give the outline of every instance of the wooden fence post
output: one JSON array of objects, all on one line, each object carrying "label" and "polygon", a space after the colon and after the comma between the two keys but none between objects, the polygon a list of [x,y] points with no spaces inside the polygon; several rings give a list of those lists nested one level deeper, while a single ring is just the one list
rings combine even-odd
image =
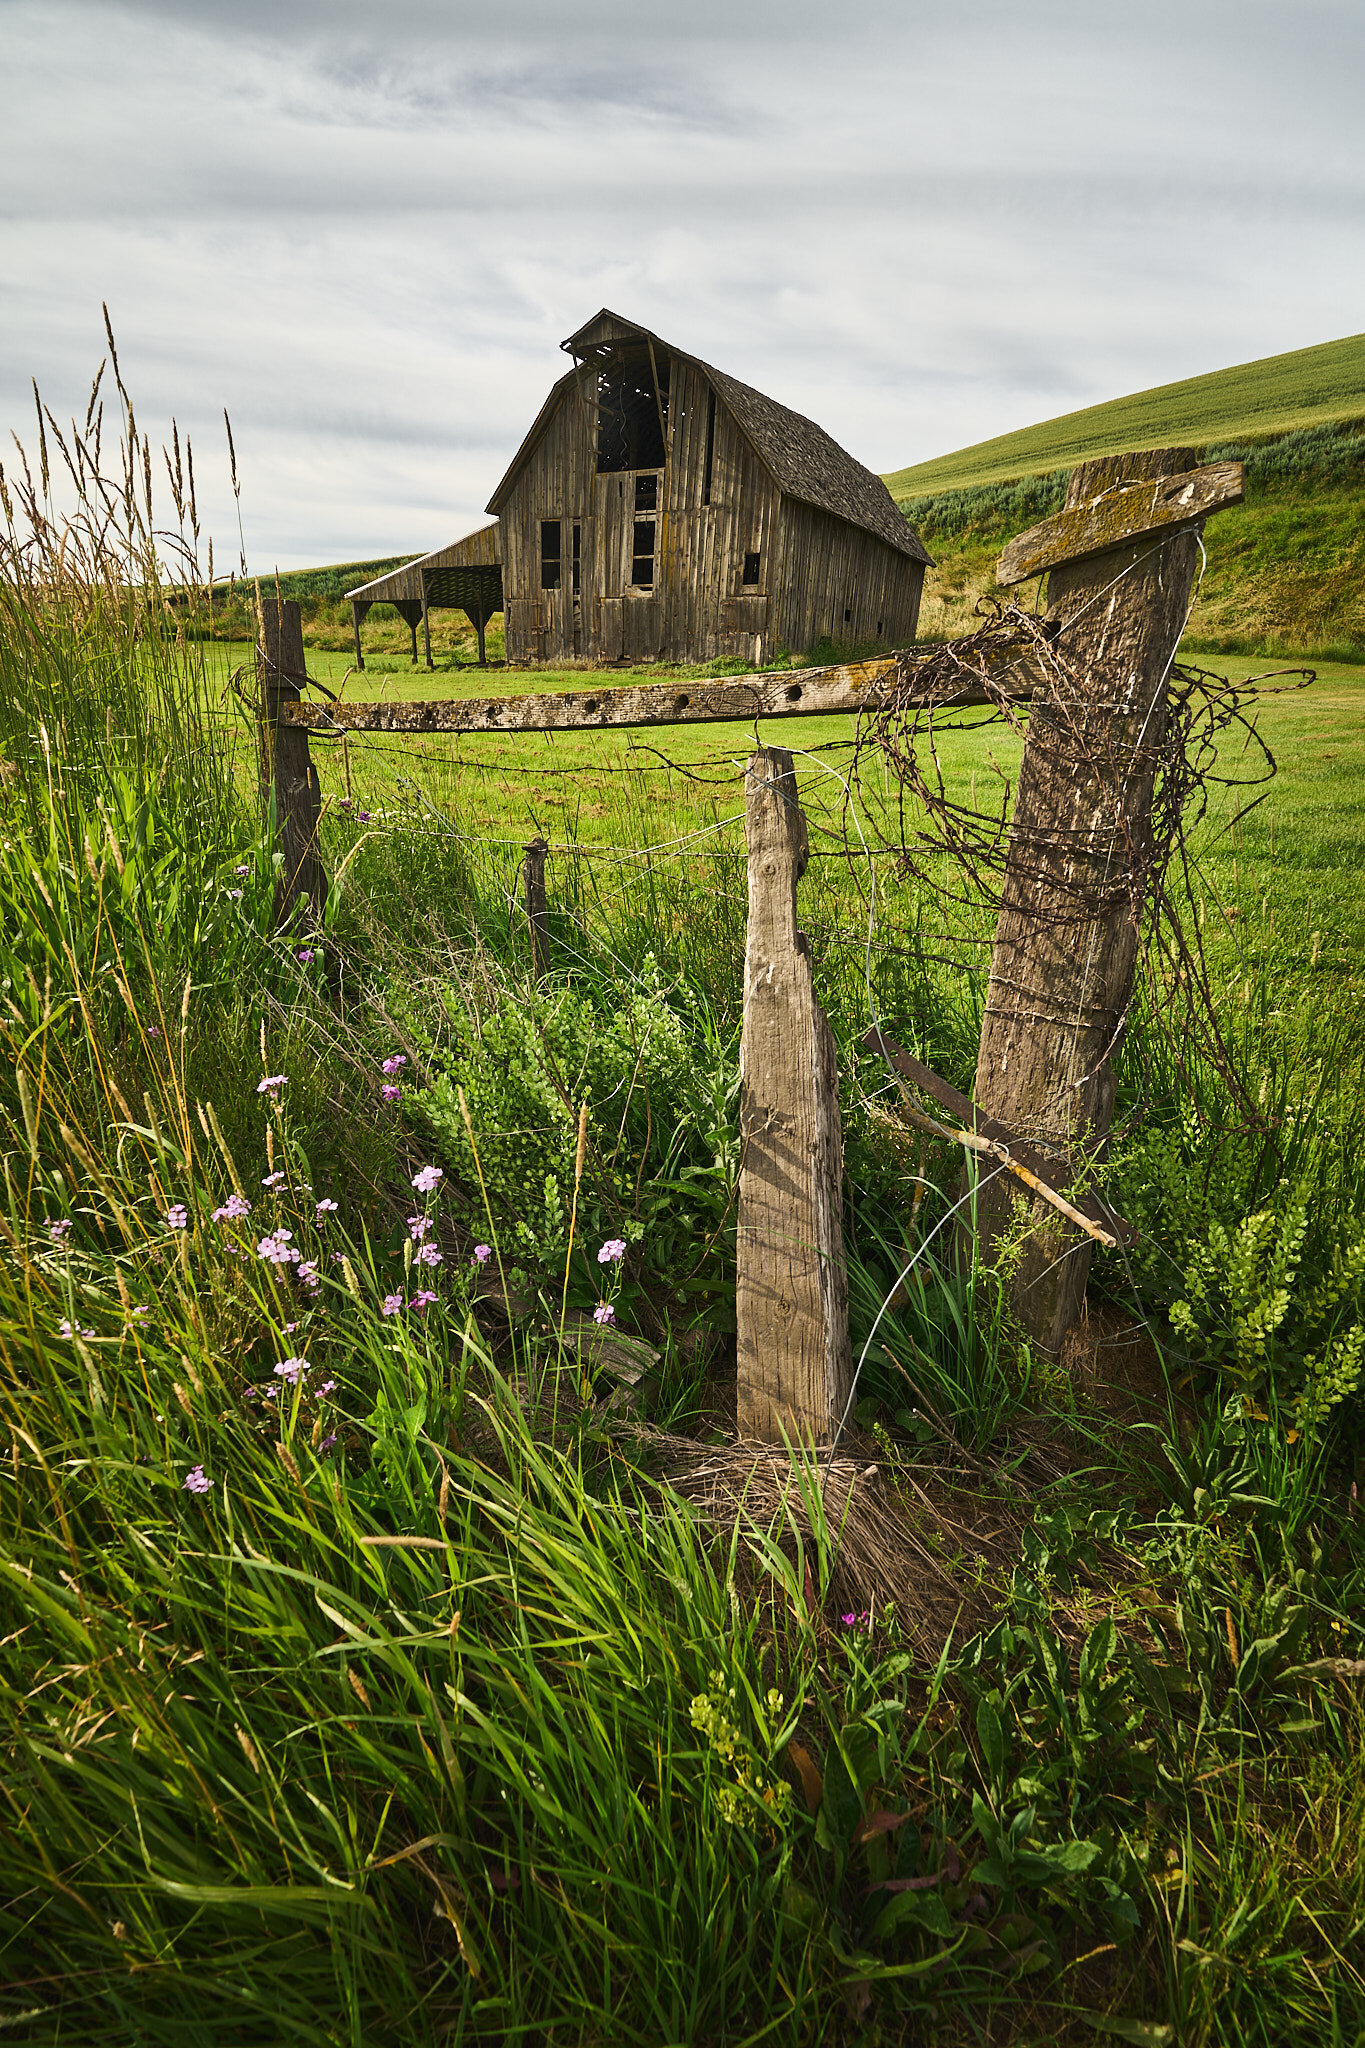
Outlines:
[{"label": "wooden fence post", "polygon": [[814,997],[810,944],[796,924],[796,887],[807,861],[807,835],[790,752],[769,748],[753,755],[745,777],[749,899],[741,1056],[741,1155],[737,1240],[737,1412],[740,1433],[760,1438],[828,1441],[847,1401],[852,1374],[841,1216],[842,1151],[836,1049],[828,1022]]},{"label": "wooden fence post", "polygon": [[279,722],[281,705],[298,702],[306,673],[299,603],[274,597],[261,601],[257,660],[261,715],[261,794],[267,811],[273,791],[279,844],[283,859],[275,887],[274,920],[277,926],[287,921],[301,900],[308,922],[321,922],[328,886],[316,848],[321,806],[320,783],[310,759],[307,729]]},{"label": "wooden fence post", "polygon": [[[1014,581],[1047,553],[1038,542],[1054,531],[1048,617],[1058,628],[1059,650],[1081,677],[1073,693],[1034,696],[1017,791],[974,1088],[977,1108],[1050,1156],[1076,1168],[1103,1145],[1115,1093],[1110,1058],[1121,1042],[1133,989],[1142,902],[1135,898],[1133,858],[1149,851],[1155,768],[1166,730],[1166,679],[1188,613],[1204,510],[1241,499],[1241,473],[1220,479],[1212,468],[1181,485],[1197,458],[1191,449],[1164,449],[1089,461],[1071,472],[1065,511],[1007,549],[998,572],[1001,581]],[[1083,1303],[1092,1246],[1054,1210],[1036,1202],[1012,1287],[1014,1312],[1038,1348],[1054,1356]],[[1019,1191],[1008,1174],[997,1174],[978,1192],[976,1221],[985,1259],[1014,1222]],[[1193,515],[1164,532],[1154,528],[1159,500],[1166,522],[1187,502]],[[1175,479],[1167,489],[1124,493],[1123,485]],[[1115,529],[1126,537],[1097,551]]]},{"label": "wooden fence post", "polygon": [[546,841],[538,836],[526,845],[522,872],[525,908],[530,935],[533,979],[538,983],[543,977],[549,961],[549,931],[545,884],[545,863],[549,848]]}]

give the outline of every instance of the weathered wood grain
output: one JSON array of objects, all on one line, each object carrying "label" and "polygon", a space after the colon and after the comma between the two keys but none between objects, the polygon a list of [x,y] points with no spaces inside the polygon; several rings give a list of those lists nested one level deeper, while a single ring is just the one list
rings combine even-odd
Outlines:
[{"label": "weathered wood grain", "polygon": [[328,885],[316,848],[321,802],[320,783],[311,762],[307,729],[290,722],[286,712],[298,706],[300,684],[307,681],[299,603],[271,598],[262,604],[258,622],[257,666],[261,720],[260,778],[263,804],[267,809],[273,794],[282,861],[275,888],[274,921],[278,925],[288,920],[300,904],[309,920],[321,921]]},{"label": "weathered wood grain", "polygon": [[[1052,570],[1048,615],[1079,682],[1062,697],[1035,695],[1018,785],[974,1089],[980,1112],[1022,1136],[1043,1155],[1076,1168],[1102,1151],[1115,1093],[1111,1062],[1126,1028],[1143,906],[1132,863],[1149,848],[1155,765],[1165,730],[1167,676],[1186,618],[1199,548],[1197,531],[1184,529],[1153,549],[1150,538],[1130,538],[1107,552]],[[1091,1248],[1055,1212],[1033,1203],[1012,1287],[1013,1308],[1037,1347],[1055,1356],[1083,1301]],[[1084,509],[1102,489],[1171,478],[1194,466],[1193,450],[1159,450],[1083,464],[1071,474],[1069,509]],[[987,1263],[1016,1224],[1016,1194],[1002,1173],[980,1186],[975,1211],[980,1248]]]},{"label": "weathered wood grain", "polygon": [[746,776],[749,899],[741,1060],[741,1160],[737,1232],[737,1417],[740,1433],[766,1440],[829,1441],[848,1396],[852,1370],[841,1215],[842,1143],[835,1044],[828,1022],[815,998],[810,943],[797,927],[796,888],[809,853],[791,753],[769,748],[753,755]]},{"label": "weathered wood grain", "polygon": [[[673,725],[851,713],[877,708],[902,656],[889,655],[858,663],[699,681],[600,688],[488,698],[342,703],[325,706],[283,702],[281,721],[322,736],[368,730],[401,733],[506,731],[521,732]],[[983,692],[966,690],[935,702],[947,708],[981,705],[991,701]],[[1031,686],[1022,685],[1013,693],[1021,703],[1031,697]]]},{"label": "weathered wood grain", "polygon": [[1238,462],[1222,462],[1176,474],[1115,485],[1083,504],[1072,505],[1011,541],[998,558],[995,580],[1005,586],[1016,584],[1062,564],[1084,560],[1119,546],[1204,517],[1216,511],[1244,501],[1244,466]]},{"label": "weathered wood grain", "polygon": [[543,838],[537,836],[525,848],[523,867],[524,902],[531,944],[533,979],[538,982],[543,978],[549,960],[549,930],[545,883],[545,865],[549,846]]}]

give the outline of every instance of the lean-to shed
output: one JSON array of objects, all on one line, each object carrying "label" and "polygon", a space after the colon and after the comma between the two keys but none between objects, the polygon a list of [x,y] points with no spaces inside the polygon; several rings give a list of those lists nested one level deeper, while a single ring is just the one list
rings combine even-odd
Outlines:
[{"label": "lean-to shed", "polygon": [[562,344],[573,366],[554,386],[488,505],[498,525],[350,594],[357,603],[401,600],[387,589],[407,577],[400,599],[411,607],[452,601],[475,615],[463,595],[436,595],[445,561],[477,545],[496,549],[508,663],[702,661],[729,656],[757,666],[779,646],[803,651],[822,638],[903,645],[914,638],[928,554],[881,482],[813,422],[605,308]]}]

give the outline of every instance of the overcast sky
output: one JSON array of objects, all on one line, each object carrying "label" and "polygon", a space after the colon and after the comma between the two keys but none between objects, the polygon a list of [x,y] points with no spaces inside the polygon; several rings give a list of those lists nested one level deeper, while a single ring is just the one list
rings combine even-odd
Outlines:
[{"label": "overcast sky", "polygon": [[31,432],[33,374],[59,418],[80,406],[104,348],[100,302],[107,299],[141,422],[158,438],[175,414],[195,435],[200,489],[223,567],[237,552],[220,412],[233,415],[248,560],[253,571],[429,548],[480,524],[486,499],[564,362],[556,344],[605,303],[815,418],[872,468],[883,471],[1118,394],[1365,329],[1365,9],[1358,0],[1148,0],[1144,8],[1068,0],[868,0],[858,6],[815,0],[603,0],[588,8],[535,0],[0,0],[0,425]]}]

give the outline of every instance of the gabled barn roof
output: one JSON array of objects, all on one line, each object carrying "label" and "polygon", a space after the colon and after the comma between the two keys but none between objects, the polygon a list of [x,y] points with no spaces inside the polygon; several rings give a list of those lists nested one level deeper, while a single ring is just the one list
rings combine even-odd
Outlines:
[{"label": "gabled barn roof", "polygon": [[[932,558],[896,506],[881,479],[857,461],[813,421],[722,372],[643,327],[604,308],[560,346],[579,360],[614,341],[641,340],[667,353],[671,358],[691,362],[704,374],[783,493],[865,529],[909,557],[932,565]],[[487,507],[495,512],[510,484],[535,447],[578,374],[576,369],[557,381]]]}]

